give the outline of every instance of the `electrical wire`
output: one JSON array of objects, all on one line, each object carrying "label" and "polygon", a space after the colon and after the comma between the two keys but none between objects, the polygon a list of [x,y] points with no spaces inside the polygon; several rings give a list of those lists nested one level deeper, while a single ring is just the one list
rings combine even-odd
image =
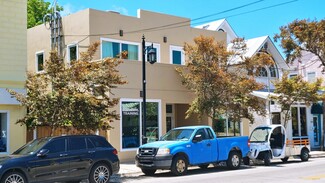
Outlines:
[{"label": "electrical wire", "polygon": [[[188,26],[188,23],[192,21],[190,20],[186,21],[184,21],[160,26],[143,29],[136,30],[132,31],[127,31],[123,33],[125,34],[129,34],[138,33],[149,32],[165,30],[170,29],[178,28],[186,26]],[[237,16],[244,14],[250,13],[280,6],[298,1],[300,0],[292,0],[282,3],[280,3],[273,5],[257,9],[241,13],[233,15],[222,17],[216,19],[194,23],[193,24],[193,25],[200,24],[217,20],[224,18],[227,18]],[[263,1],[265,0],[260,0],[252,3],[250,3],[233,8],[216,13],[208,15],[193,19],[192,22],[195,21],[205,18],[232,11],[249,6]],[[115,33],[106,33],[100,34],[84,35],[78,34],[80,35],[74,34],[68,34],[64,36],[106,36],[119,35],[119,31]]]}]

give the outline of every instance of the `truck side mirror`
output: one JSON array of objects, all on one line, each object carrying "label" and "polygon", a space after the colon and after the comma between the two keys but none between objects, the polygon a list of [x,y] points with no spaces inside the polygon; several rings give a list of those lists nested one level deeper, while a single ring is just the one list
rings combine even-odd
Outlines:
[{"label": "truck side mirror", "polygon": [[201,142],[202,140],[202,135],[198,134],[197,136],[196,134],[192,141],[194,143]]}]

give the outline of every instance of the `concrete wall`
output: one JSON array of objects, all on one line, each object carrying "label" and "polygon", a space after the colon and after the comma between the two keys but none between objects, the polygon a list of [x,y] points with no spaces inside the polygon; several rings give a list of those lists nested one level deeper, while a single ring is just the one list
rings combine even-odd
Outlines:
[{"label": "concrete wall", "polygon": [[5,87],[22,88],[26,77],[26,63],[27,44],[26,39],[27,15],[27,11],[26,6],[27,0],[1,0],[0,3],[0,53],[0,61],[1,65],[0,70],[0,87]]},{"label": "concrete wall", "polygon": [[[5,88],[18,89],[23,89],[26,78],[27,62],[27,38],[26,34],[27,30],[27,0],[0,0],[0,65],[1,63],[0,72],[0,86],[2,92],[6,92]],[[12,152],[21,146],[26,142],[26,127],[15,124],[17,120],[23,117],[27,110],[19,105],[9,105],[6,103],[0,103],[0,113],[4,114],[8,125],[6,133],[6,137],[8,138],[8,153]],[[0,93],[0,97],[10,97],[9,95]],[[9,100],[3,99],[2,101],[11,101]],[[3,137],[3,133],[1,133],[1,137]]]}]

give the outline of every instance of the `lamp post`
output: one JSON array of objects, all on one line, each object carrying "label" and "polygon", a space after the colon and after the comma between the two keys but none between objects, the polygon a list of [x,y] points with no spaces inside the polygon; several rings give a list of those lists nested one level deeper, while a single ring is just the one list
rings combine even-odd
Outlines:
[{"label": "lamp post", "polygon": [[147,143],[146,132],[146,69],[145,56],[147,51],[147,59],[149,63],[154,64],[156,61],[156,52],[154,48],[153,47],[153,43],[151,46],[147,47],[146,48],[145,42],[145,38],[143,34],[142,41],[142,94],[143,100],[142,105],[142,144],[143,144]]}]

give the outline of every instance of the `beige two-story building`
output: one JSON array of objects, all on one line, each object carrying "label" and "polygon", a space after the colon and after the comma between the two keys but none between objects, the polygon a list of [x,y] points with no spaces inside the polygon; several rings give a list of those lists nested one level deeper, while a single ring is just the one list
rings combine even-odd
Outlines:
[{"label": "beige two-story building", "polygon": [[[153,45],[157,53],[157,63],[153,64],[146,63],[147,105],[146,135],[149,141],[156,140],[160,136],[173,127],[188,125],[211,125],[211,121],[207,118],[199,120],[194,116],[188,119],[185,119],[187,109],[193,98],[193,94],[182,85],[180,75],[175,71],[175,67],[181,66],[185,64],[185,57],[183,49],[184,42],[194,43],[193,39],[201,35],[214,37],[216,41],[224,41],[226,45],[226,33],[222,32],[199,29],[190,27],[190,19],[141,10],[138,11],[137,17],[126,16],[115,12],[100,11],[92,9],[87,9],[71,15],[63,17],[60,42],[62,46],[62,54],[67,62],[77,59],[81,52],[85,51],[91,43],[99,41],[101,45],[95,56],[94,60],[109,57],[114,57],[122,51],[128,51],[128,57],[119,67],[120,74],[122,74],[129,83],[113,90],[113,97],[120,98],[120,102],[115,109],[120,115],[120,119],[111,124],[114,128],[106,133],[107,138],[119,152],[119,156],[121,160],[133,159],[136,152],[136,148],[142,144],[142,102],[142,98],[139,93],[142,89],[142,53],[141,44],[143,34],[145,37],[146,45]],[[48,58],[51,47],[51,32],[46,25],[40,25],[28,30],[28,71],[38,72],[42,71],[42,64],[46,64],[46,59]]]},{"label": "beige two-story building", "polygon": [[12,89],[25,94],[24,85],[26,79],[27,55],[27,0],[0,0],[0,78],[0,155],[11,153],[21,146],[26,142],[26,127],[15,123],[17,120],[23,117],[26,113],[26,109],[21,106],[18,101],[11,97],[11,96],[7,91],[7,89]]}]

